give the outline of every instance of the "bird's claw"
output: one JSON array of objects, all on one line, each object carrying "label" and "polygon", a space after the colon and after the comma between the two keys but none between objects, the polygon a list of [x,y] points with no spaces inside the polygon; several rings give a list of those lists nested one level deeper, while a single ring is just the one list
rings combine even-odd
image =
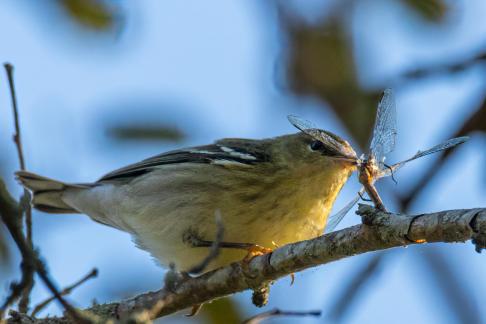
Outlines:
[{"label": "bird's claw", "polygon": [[268,248],[255,244],[247,248],[248,253],[247,254],[243,260],[243,262],[248,263],[254,258],[265,254],[270,253],[274,250],[269,248]]}]

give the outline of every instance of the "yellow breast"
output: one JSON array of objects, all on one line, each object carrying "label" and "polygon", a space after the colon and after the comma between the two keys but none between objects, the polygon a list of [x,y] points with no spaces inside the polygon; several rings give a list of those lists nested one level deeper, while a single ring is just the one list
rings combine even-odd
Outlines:
[{"label": "yellow breast", "polygon": [[[336,197],[354,169],[354,166],[344,165],[340,162],[331,161],[327,164],[308,166],[288,172],[282,171],[279,175],[274,175],[273,180],[265,186],[256,186],[250,191],[247,186],[245,192],[229,193],[225,194],[225,203],[220,205],[225,227],[225,241],[254,243],[266,247],[273,248],[275,243],[280,246],[290,243],[317,237],[323,233],[330,212]],[[212,266],[222,265],[229,262],[241,259],[246,253],[239,251],[232,251],[224,250],[219,261]]]}]

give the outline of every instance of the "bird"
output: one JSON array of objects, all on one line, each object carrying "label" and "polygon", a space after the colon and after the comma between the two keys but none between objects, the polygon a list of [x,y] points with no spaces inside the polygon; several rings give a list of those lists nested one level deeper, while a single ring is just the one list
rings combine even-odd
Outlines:
[{"label": "bird", "polygon": [[[188,271],[207,256],[208,248],[194,246],[187,237],[193,237],[206,242],[214,241],[217,230],[217,223],[214,215],[218,211],[224,231],[224,241],[270,248],[274,245],[281,245],[314,238],[323,234],[330,211],[341,189],[356,168],[356,164],[342,158],[343,152],[354,152],[349,143],[338,136],[328,131],[315,129],[320,136],[310,136],[307,132],[302,132],[263,139],[226,138],[207,145],[179,149],[163,153],[113,171],[90,183],[69,183],[51,179],[28,171],[16,171],[16,179],[31,192],[31,204],[37,210],[52,214],[85,214],[94,221],[129,233],[138,247],[149,252],[159,265],[166,267],[172,266],[181,271]],[[247,251],[237,249],[221,248],[219,255],[203,271],[208,271],[242,259]]]}]

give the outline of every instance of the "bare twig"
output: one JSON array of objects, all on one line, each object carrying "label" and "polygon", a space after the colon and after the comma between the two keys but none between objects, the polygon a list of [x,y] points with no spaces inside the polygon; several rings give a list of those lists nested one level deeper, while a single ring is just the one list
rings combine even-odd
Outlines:
[{"label": "bare twig", "polygon": [[316,310],[314,311],[285,311],[278,309],[274,309],[269,311],[261,313],[248,319],[243,322],[243,324],[257,324],[261,323],[267,319],[279,316],[300,316],[298,317],[307,316],[313,316],[317,317],[321,316],[321,311]]},{"label": "bare twig", "polygon": [[[25,269],[34,269],[40,278],[55,297],[68,313],[68,316],[73,319],[76,323],[91,323],[91,322],[78,313],[60,294],[55,286],[52,282],[43,263],[39,259],[36,253],[25,240],[19,221],[19,210],[18,205],[8,192],[3,181],[0,180],[0,216],[7,228],[18,248],[22,256],[22,271],[25,272]],[[23,283],[25,279],[23,276],[20,284],[12,285],[12,293],[0,310],[0,315],[2,315],[5,310],[9,305],[7,302],[13,302],[11,297],[14,293]]]},{"label": "bare twig", "polygon": [[[0,179],[0,216],[7,228],[22,255],[22,264],[21,262],[22,275],[20,283],[12,284],[10,294],[0,309],[0,318],[3,318],[4,311],[21,295],[22,297],[20,307],[23,312],[27,311],[30,292],[33,286],[33,273],[36,272],[47,287],[55,297],[67,311],[70,318],[79,323],[86,323],[90,322],[79,314],[70,304],[66,302],[50,279],[43,263],[41,262],[33,248],[32,240],[31,205],[24,202],[29,199],[29,192],[25,190],[20,205],[12,198],[8,192],[4,183]],[[13,66],[6,62],[4,65],[8,77],[11,95],[15,126],[14,141],[16,145],[21,169],[25,169],[25,161],[23,153],[21,139],[17,105],[15,90],[13,79]],[[26,220],[27,240],[24,236],[22,228],[22,215],[25,210],[26,214]]]},{"label": "bare twig", "polygon": [[460,60],[453,62],[438,64],[420,68],[413,69],[403,74],[402,78],[409,79],[420,79],[426,77],[447,73],[454,73],[461,72],[479,63],[484,63],[486,60],[486,52],[483,50],[476,54],[472,56],[468,55],[466,59]]},{"label": "bare twig", "polygon": [[7,74],[11,96],[13,112],[14,117],[15,129],[15,133],[13,139],[16,145],[18,155],[21,169],[25,171],[25,162],[22,148],[20,128],[19,121],[17,104],[16,93],[14,85],[13,74],[13,66],[9,63],[3,63]]},{"label": "bare twig", "polygon": [[[434,285],[440,293],[437,295],[436,299],[442,299],[444,303],[450,311],[448,318],[451,322],[462,323],[482,323],[481,317],[480,304],[471,292],[468,286],[465,276],[458,276],[453,273],[454,268],[451,267],[447,261],[448,256],[438,248],[430,247],[424,250],[420,259],[425,267],[425,271],[419,267],[414,267],[420,274],[416,279],[423,280],[423,284]],[[434,303],[438,302],[435,300]]]},{"label": "bare twig", "polygon": [[[0,218],[5,224],[8,230],[14,239],[17,237],[22,237],[21,224],[21,211],[17,203],[8,192],[4,183],[0,180]],[[6,309],[20,297],[25,287],[29,285],[28,279],[33,278],[28,274],[33,272],[34,270],[33,264],[26,259],[23,259],[21,265],[21,282],[11,284],[11,291],[0,308],[0,320],[3,316]]]},{"label": "bare twig", "polygon": [[[21,171],[26,169],[26,168],[21,137],[20,125],[16,95],[15,87],[13,77],[13,66],[9,63],[5,63],[4,66],[7,74],[11,96],[12,106],[13,113],[14,119],[15,132],[13,136],[13,140],[17,149],[18,157]],[[20,206],[25,209],[26,217],[26,230],[27,234],[26,237],[28,242],[32,247],[32,212],[30,204],[27,204]],[[28,190],[24,189],[24,197],[29,198],[30,196]],[[30,198],[25,200],[30,201]]]},{"label": "bare twig", "polygon": [[203,303],[248,289],[253,289],[263,284],[302,270],[335,261],[358,254],[414,244],[424,244],[419,242],[462,242],[472,239],[479,241],[486,237],[486,208],[444,211],[435,213],[412,216],[388,214],[365,205],[360,205],[358,212],[362,217],[363,223],[310,240],[290,244],[279,248],[268,254],[256,257],[244,266],[240,263],[234,263],[196,277],[186,277],[170,289],[164,288],[155,292],[149,292],[121,302],[98,305],[85,310],[100,316],[124,319],[144,310],[158,309],[156,317],[167,315],[194,305]]},{"label": "bare twig", "polygon": [[369,279],[374,277],[377,273],[377,269],[381,267],[382,261],[386,252],[382,252],[373,256],[371,260],[367,261],[365,265],[356,272],[351,279],[346,282],[344,288],[330,308],[329,316],[329,321],[338,323],[352,307],[363,291],[362,287],[369,283]]},{"label": "bare twig", "polygon": [[[11,97],[15,131],[13,136],[13,140],[17,149],[18,157],[21,170],[25,170],[25,160],[23,152],[19,118],[16,94],[13,76],[13,66],[9,63],[5,63],[4,65],[8,79]],[[24,313],[27,312],[30,298],[30,294],[34,285],[33,269],[27,268],[23,275],[22,286],[18,288],[22,290],[21,299],[19,303],[19,310]],[[23,215],[25,212],[26,236],[27,242],[33,249],[32,230],[32,210],[30,204],[30,193],[25,188],[21,200],[20,206]]]},{"label": "bare twig", "polygon": [[[71,285],[63,289],[60,293],[61,296],[64,296],[70,294],[73,290],[81,285],[90,279],[97,277],[98,273],[98,271],[95,267],[94,269],[89,272],[89,273],[79,280]],[[55,300],[55,296],[53,296],[38,304],[34,309],[31,314],[32,317],[35,317],[37,314],[39,312],[54,300]]]}]

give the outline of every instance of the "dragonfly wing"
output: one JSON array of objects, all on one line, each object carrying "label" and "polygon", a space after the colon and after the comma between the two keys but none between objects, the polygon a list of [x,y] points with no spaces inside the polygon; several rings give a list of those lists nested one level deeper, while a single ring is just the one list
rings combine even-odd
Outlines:
[{"label": "dragonfly wing", "polygon": [[288,115],[287,117],[290,123],[301,131],[306,132],[307,130],[318,129],[316,125],[310,121],[299,117],[294,115]]},{"label": "dragonfly wing", "polygon": [[392,151],[395,147],[397,131],[396,120],[396,108],[394,95],[392,89],[386,89],[378,106],[377,114],[370,147],[370,151],[378,162],[383,162],[386,154]]},{"label": "dragonfly wing", "polygon": [[439,144],[429,149],[424,151],[420,151],[415,155],[411,158],[407,160],[407,162],[427,155],[451,148],[464,143],[469,139],[468,135],[463,137],[459,137],[450,139]]},{"label": "dragonfly wing", "polygon": [[345,158],[353,160],[357,159],[356,158],[356,152],[350,152],[349,148],[348,148],[326,132],[322,130],[317,128],[313,123],[309,121],[293,115],[289,115],[288,118],[291,124],[301,131],[315,139],[321,142],[338,155]]},{"label": "dragonfly wing", "polygon": [[359,200],[361,196],[364,192],[364,187],[362,187],[357,195],[347,204],[340,210],[337,213],[330,216],[325,229],[325,232],[328,233],[332,232],[342,220],[346,215],[354,206]]},{"label": "dragonfly wing", "polygon": [[465,136],[463,137],[459,137],[450,139],[444,142],[434,146],[424,151],[418,151],[415,155],[410,158],[400,162],[393,165],[389,168],[382,170],[382,175],[379,177],[389,176],[395,171],[402,167],[409,162],[422,157],[451,148],[452,148],[465,142],[470,138]]}]

